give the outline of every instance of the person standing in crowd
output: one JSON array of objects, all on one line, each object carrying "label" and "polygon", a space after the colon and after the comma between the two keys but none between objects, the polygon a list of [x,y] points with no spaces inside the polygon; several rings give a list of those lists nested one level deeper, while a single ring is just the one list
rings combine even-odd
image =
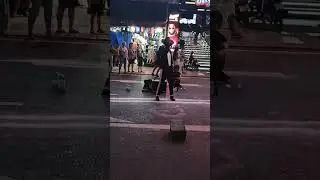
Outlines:
[{"label": "person standing in crowd", "polygon": [[130,72],[130,66],[131,68],[131,72],[134,72],[133,68],[136,57],[136,53],[133,47],[133,43],[129,43],[128,54],[128,72]]},{"label": "person standing in crowd", "polygon": [[123,42],[122,45],[119,50],[119,74],[120,74],[122,66],[124,67],[124,73],[126,73],[126,66],[128,58],[128,50],[126,46],[126,42]]},{"label": "person standing in crowd", "polygon": [[51,38],[52,32],[51,28],[52,24],[52,14],[53,4],[53,0],[31,0],[32,5],[28,19],[28,36],[29,38],[33,38],[33,33],[34,23],[35,23],[37,18],[39,15],[41,5],[43,5],[44,9],[44,16],[46,28],[46,35]]},{"label": "person standing in crowd", "polygon": [[19,0],[9,0],[10,15],[10,17],[15,17],[16,16],[19,2]]},{"label": "person standing in crowd", "polygon": [[[161,62],[160,56],[160,52],[163,50],[161,49],[165,46],[160,46],[157,52],[155,53],[154,58],[154,67],[151,75],[154,76],[158,77],[159,76],[160,66],[160,60]],[[154,74],[155,72],[156,70],[156,74]],[[164,41],[161,42],[164,43]]]},{"label": "person standing in crowd", "polygon": [[160,91],[159,90],[162,83],[160,82],[164,82],[166,79],[169,84],[170,98],[171,101],[175,101],[175,99],[173,93],[173,80],[172,76],[173,72],[173,56],[171,51],[170,48],[173,44],[174,42],[168,37],[163,41],[164,43],[164,44],[163,48],[159,48],[160,60],[160,68],[162,69],[161,78],[161,79],[158,85],[156,93],[156,101],[160,101],[159,95]]},{"label": "person standing in crowd", "polygon": [[27,17],[28,15],[29,8],[30,4],[30,0],[20,0],[19,8],[18,9],[17,14],[20,15]]},{"label": "person standing in crowd", "polygon": [[[90,14],[90,33],[93,34],[97,32],[102,34],[107,33],[103,30],[102,25],[101,16],[103,15],[105,7],[105,0],[88,0],[88,14]],[[95,19],[97,19],[97,28],[98,28],[96,32],[94,27],[95,21]]]},{"label": "person standing in crowd", "polygon": [[137,54],[138,68],[138,72],[142,72],[140,73],[144,72],[142,71],[143,61],[143,55],[141,46],[138,44],[137,45]]},{"label": "person standing in crowd", "polygon": [[179,48],[176,46],[174,49],[173,56],[173,60],[174,66],[180,66],[179,61]]},{"label": "person standing in crowd", "polygon": [[75,29],[74,29],[75,11],[75,9],[79,4],[78,0],[59,0],[59,5],[57,11],[56,18],[57,16],[57,33],[66,33],[66,32],[63,28],[63,21],[65,9],[68,9],[69,30],[69,33],[78,33],[80,32]]},{"label": "person standing in crowd", "polygon": [[185,66],[184,68],[185,60],[185,54],[183,49],[180,50],[180,56],[179,54],[180,60],[179,58],[180,62],[180,69],[179,71],[182,75],[182,71],[183,73]]},{"label": "person standing in crowd", "polygon": [[112,51],[112,66],[114,67],[118,65],[119,64],[118,60],[119,61],[118,59],[119,55],[119,46],[117,43],[112,49],[111,53]]},{"label": "person standing in crowd", "polygon": [[0,35],[4,36],[7,32],[8,25],[9,21],[9,0],[1,0],[0,3]]}]

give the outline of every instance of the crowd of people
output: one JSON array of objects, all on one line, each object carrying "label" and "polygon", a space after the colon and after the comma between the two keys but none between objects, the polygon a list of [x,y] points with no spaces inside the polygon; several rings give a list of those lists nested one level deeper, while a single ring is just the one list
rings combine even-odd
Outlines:
[{"label": "crowd of people", "polygon": [[[10,18],[15,18],[16,15],[20,15],[24,16],[28,18],[28,37],[33,39],[33,33],[34,25],[39,15],[40,9],[42,6],[44,10],[44,17],[46,29],[46,35],[51,37],[52,33],[52,18],[53,8],[54,1],[58,1],[58,6],[56,11],[56,15],[57,25],[56,33],[67,33],[63,26],[64,11],[68,10],[68,18],[69,22],[68,33],[79,33],[79,31],[74,28],[74,24],[76,13],[75,9],[80,6],[80,2],[77,0],[1,0],[0,6],[1,10],[0,16],[1,24],[0,29],[1,27],[0,33],[5,34],[7,30]],[[103,34],[107,32],[102,28],[102,24],[101,17],[105,14],[106,3],[109,4],[109,0],[87,0],[88,6],[87,12],[90,16],[90,27],[89,32],[93,34],[96,33],[101,33]],[[97,28],[95,28],[95,21],[97,25]]]},{"label": "crowd of people", "polygon": [[123,66],[123,71],[124,73],[129,72],[135,72],[134,69],[135,62],[137,61],[137,71],[142,73],[143,59],[143,51],[139,43],[133,42],[129,43],[128,47],[126,42],[122,42],[121,46],[117,45],[114,46],[111,50],[111,63],[113,67],[118,67],[119,69],[119,75],[121,72]]}]

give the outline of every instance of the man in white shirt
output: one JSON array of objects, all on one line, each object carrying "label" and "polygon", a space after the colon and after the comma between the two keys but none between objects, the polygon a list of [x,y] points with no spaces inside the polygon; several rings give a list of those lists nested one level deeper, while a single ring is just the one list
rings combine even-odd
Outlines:
[{"label": "man in white shirt", "polygon": [[158,49],[162,49],[159,56],[160,56],[160,60],[159,65],[160,63],[160,68],[162,69],[161,78],[157,88],[156,95],[156,101],[160,101],[159,95],[160,93],[159,89],[160,89],[161,82],[164,82],[166,79],[169,84],[170,98],[171,101],[175,101],[173,93],[173,81],[171,75],[172,77],[173,67],[173,56],[171,51],[170,48],[172,46],[173,42],[168,36],[163,42],[164,44],[164,48],[160,48]]}]

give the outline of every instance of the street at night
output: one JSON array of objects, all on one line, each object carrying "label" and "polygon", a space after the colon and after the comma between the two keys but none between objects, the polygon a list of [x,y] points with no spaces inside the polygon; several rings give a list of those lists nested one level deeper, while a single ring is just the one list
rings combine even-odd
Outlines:
[{"label": "street at night", "polygon": [[[0,131],[1,147],[0,177],[10,177],[14,179],[31,179],[35,180],[52,179],[103,179],[109,175],[109,143],[108,116],[109,104],[108,99],[103,100],[101,93],[105,80],[106,71],[105,66],[107,49],[105,43],[83,43],[39,41],[27,41],[16,39],[2,39],[0,46],[1,88],[0,92],[1,96]],[[55,78],[56,72],[64,73],[67,84],[67,89],[65,94],[58,93],[52,89],[52,82]]]},{"label": "street at night", "polygon": [[[111,179],[148,179],[155,177],[159,179],[209,179],[209,175],[210,171],[209,166],[209,116],[210,98],[209,79],[202,77],[182,77],[182,84],[186,90],[175,93],[176,102],[172,102],[165,94],[161,95],[159,102],[155,101],[155,95],[147,92],[142,93],[143,80],[151,78],[151,75],[124,74],[112,73],[111,80],[110,115],[112,119],[118,119],[125,123],[111,130]],[[189,129],[194,129],[187,132],[187,139],[185,144],[175,144],[169,141],[167,135],[169,131],[169,125],[171,120],[183,120]],[[122,141],[119,145],[113,137],[117,137]],[[115,169],[121,169],[121,174]],[[139,161],[131,161],[135,159]]]},{"label": "street at night", "polygon": [[319,59],[320,54],[315,51],[309,52],[299,50],[293,51],[278,50],[248,49],[230,49],[227,60],[226,71],[233,79],[242,83],[242,89],[235,89],[221,88],[219,96],[213,98],[211,105],[212,132],[211,137],[211,171],[216,179],[237,179],[241,180],[256,179],[276,180],[289,179],[308,179],[315,180],[320,178],[316,168],[320,157],[317,152],[320,146],[317,140],[319,135],[318,122],[320,115],[318,110],[320,85],[318,80],[320,64]]}]

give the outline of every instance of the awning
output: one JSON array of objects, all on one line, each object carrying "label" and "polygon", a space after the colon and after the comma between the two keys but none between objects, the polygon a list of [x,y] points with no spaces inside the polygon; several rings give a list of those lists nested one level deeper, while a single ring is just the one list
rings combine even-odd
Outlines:
[{"label": "awning", "polygon": [[142,25],[146,26],[151,25],[163,25],[166,23],[168,14],[168,5],[167,3],[159,2],[135,2],[128,0],[115,0],[110,2],[110,22],[111,26],[128,25]]}]

